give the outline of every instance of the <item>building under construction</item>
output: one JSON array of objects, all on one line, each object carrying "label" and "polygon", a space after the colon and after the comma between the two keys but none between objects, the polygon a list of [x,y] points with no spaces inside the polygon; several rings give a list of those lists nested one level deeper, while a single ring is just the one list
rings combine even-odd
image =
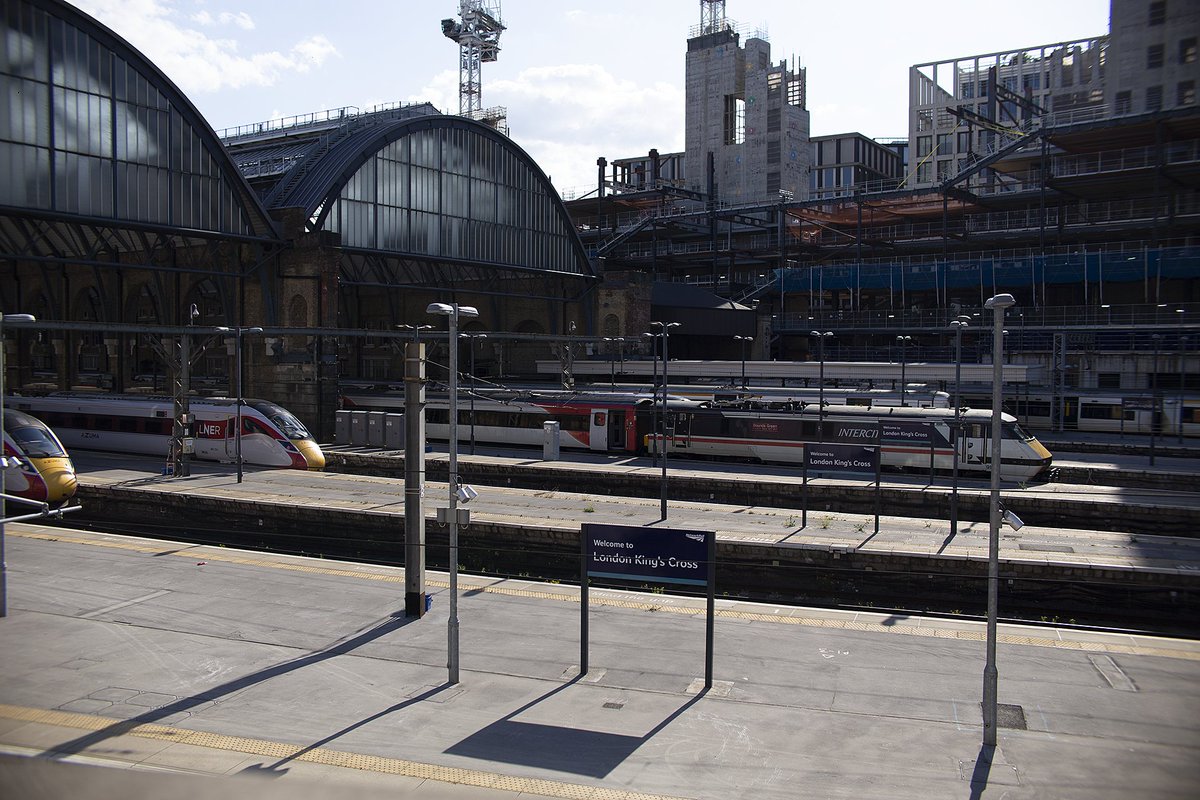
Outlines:
[{"label": "building under construction", "polygon": [[[1016,362],[1040,365],[1047,386],[1145,390],[1175,385],[1199,388],[1200,306],[1200,112],[1195,101],[1197,8],[1187,4],[1114,1],[1110,36],[913,66],[909,147],[850,134],[808,141],[811,182],[802,196],[783,190],[750,192],[712,164],[742,156],[750,164],[771,146],[770,130],[746,126],[746,140],[717,148],[706,164],[688,153],[682,174],[657,172],[662,165],[679,166],[673,155],[617,160],[610,176],[602,169],[596,194],[568,203],[589,248],[597,255],[608,284],[636,275],[655,281],[654,318],[686,322],[673,336],[672,353],[682,358],[738,358],[743,323],[688,331],[686,303],[673,306],[679,284],[709,290],[713,306],[756,311],[754,358],[814,359],[813,331],[832,332],[830,360],[899,360],[902,346],[911,361],[953,361],[950,319],[970,315],[976,328],[986,328],[985,300],[1006,291],[1018,300],[1009,314],[1006,348]],[[1115,78],[1101,69],[1105,53],[1138,51],[1153,66]],[[991,339],[983,329],[964,338],[964,361],[988,360]],[[709,119],[707,133],[688,130],[688,141],[724,141],[725,119]],[[1113,79],[1139,101],[1106,104]],[[689,41],[689,55],[712,35],[702,32]]]}]

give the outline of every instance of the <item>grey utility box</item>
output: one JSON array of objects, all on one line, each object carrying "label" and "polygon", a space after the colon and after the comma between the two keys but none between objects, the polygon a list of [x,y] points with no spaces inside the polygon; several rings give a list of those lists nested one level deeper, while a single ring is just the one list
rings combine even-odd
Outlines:
[{"label": "grey utility box", "polygon": [[368,413],[368,439],[367,443],[369,446],[383,448],[385,445],[385,425],[387,413],[382,411],[373,411]]},{"label": "grey utility box", "polygon": [[335,444],[342,445],[348,445],[351,441],[351,411],[339,410],[335,412]]},{"label": "grey utility box", "polygon": [[366,446],[368,442],[368,412],[364,411],[353,411],[351,414],[351,437],[350,444],[354,446]]},{"label": "grey utility box", "polygon": [[400,413],[387,413],[385,421],[385,448],[392,450],[401,450],[405,448],[406,440],[405,416]]},{"label": "grey utility box", "polygon": [[560,456],[560,423],[556,421],[547,421],[543,423],[543,460],[558,460]]}]

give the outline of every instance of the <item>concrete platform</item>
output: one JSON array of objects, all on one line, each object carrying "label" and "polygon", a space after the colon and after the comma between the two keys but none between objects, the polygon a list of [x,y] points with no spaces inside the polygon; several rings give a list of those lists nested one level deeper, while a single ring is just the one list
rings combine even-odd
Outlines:
[{"label": "concrete platform", "polygon": [[25,525],[9,525],[9,617],[0,620],[0,754],[0,793],[7,797],[311,797],[340,795],[439,798],[575,797],[580,798],[1125,798],[1190,797],[1200,782],[1200,643],[1183,640],[1001,625],[998,658],[1001,708],[998,749],[981,748],[982,625],[968,621],[811,610],[718,600],[714,687],[703,692],[703,602],[670,595],[592,590],[590,673],[578,675],[580,605],[574,587],[461,576],[462,682],[446,686],[446,576],[429,574],[433,608],[422,620],[404,620],[401,570]]},{"label": "concrete platform", "polygon": [[[884,506],[876,534],[870,481],[839,481],[857,485],[869,494],[863,513],[844,513],[813,508],[761,506],[728,503],[669,500],[667,525],[716,530],[719,541],[748,545],[763,545],[888,556],[897,554],[987,562],[988,522],[962,520],[954,533],[947,520],[888,515]],[[81,452],[74,455],[82,486],[115,492],[137,492],[170,504],[173,498],[205,498],[246,507],[312,509],[394,515],[402,526],[404,511],[403,481],[392,477],[247,468],[242,484],[236,482],[230,465],[194,462],[191,477],[165,479],[148,470],[156,460],[134,456]],[[1076,569],[1156,572],[1191,579],[1200,567],[1200,538],[1144,535],[1028,524],[1019,531],[1002,530],[999,555],[1003,562],[1036,568],[1048,565]],[[662,524],[660,498],[614,496],[590,489],[585,478],[574,477],[557,491],[479,485],[480,496],[470,504],[474,525],[578,532],[581,522],[627,525]],[[676,480],[706,475],[716,468],[741,480],[787,484],[799,500],[793,477],[766,471],[754,464],[672,466]],[[448,504],[446,482],[428,481],[425,485],[425,514],[431,526],[435,507]],[[645,458],[632,464],[580,462],[601,470],[658,476]],[[1140,494],[1126,489],[1109,489],[1114,505],[1162,499],[1161,493]],[[501,472],[517,463],[511,458],[480,455],[461,459],[489,463]],[[963,495],[986,496],[987,488],[965,485]],[[1107,490],[1098,487],[1083,492],[1077,487],[1074,496],[1096,497]],[[1016,489],[1005,492],[1006,500],[1022,494]],[[910,491],[921,493],[924,489],[914,482]],[[1182,499],[1200,503],[1200,495]]]}]

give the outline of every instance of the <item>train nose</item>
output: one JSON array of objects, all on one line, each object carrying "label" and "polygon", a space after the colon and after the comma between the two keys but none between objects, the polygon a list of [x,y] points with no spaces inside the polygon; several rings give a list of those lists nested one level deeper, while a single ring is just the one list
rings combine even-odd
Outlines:
[{"label": "train nose", "polygon": [[78,487],[78,482],[72,463],[67,459],[46,459],[39,464],[40,472],[46,485],[47,495],[46,501],[53,506],[61,504],[75,495]]},{"label": "train nose", "polygon": [[312,440],[301,440],[294,443],[307,463],[308,470],[323,470],[325,466],[325,458],[318,444]]}]

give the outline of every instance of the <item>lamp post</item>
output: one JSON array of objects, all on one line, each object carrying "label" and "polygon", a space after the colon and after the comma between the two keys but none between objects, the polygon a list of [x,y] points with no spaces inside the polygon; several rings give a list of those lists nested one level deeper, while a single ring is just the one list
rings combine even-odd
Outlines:
[{"label": "lamp post", "polygon": [[818,437],[819,441],[823,443],[823,429],[824,399],[823,393],[824,387],[824,353],[825,339],[834,336],[833,332],[829,331],[821,332],[814,330],[810,332],[810,336],[817,337],[819,354],[819,414]]},{"label": "lamp post", "polygon": [[1187,350],[1188,338],[1185,334],[1179,338],[1180,343],[1178,371],[1179,371],[1179,391],[1177,431],[1179,444],[1183,444],[1183,428],[1185,419],[1184,410],[1184,400],[1186,376],[1185,369],[1185,359]]},{"label": "lamp post", "polygon": [[984,736],[984,745],[994,747],[996,743],[998,673],[996,663],[996,651],[998,599],[998,571],[999,528],[1001,520],[1000,500],[1001,430],[1002,426],[1003,330],[1005,311],[1016,303],[1012,294],[998,294],[986,301],[985,308],[992,310],[994,316],[991,456],[989,518],[989,541],[986,652],[982,703]]},{"label": "lamp post", "polygon": [[484,333],[472,334],[464,333],[458,335],[461,338],[469,340],[470,350],[470,454],[475,455],[475,411],[474,407],[475,395],[475,339],[486,339],[488,335]]},{"label": "lamp post", "polygon": [[233,333],[235,337],[235,369],[236,401],[235,424],[235,454],[237,481],[239,483],[243,482],[242,436],[242,415],[241,411],[243,403],[242,392],[242,336],[246,333],[258,334],[264,332],[262,327],[230,327],[220,326],[215,329],[223,333]]},{"label": "lamp post", "polygon": [[399,329],[413,331],[413,343],[415,344],[419,343],[419,339],[420,331],[432,329],[433,325],[419,325],[402,324],[395,326]]},{"label": "lamp post", "polygon": [[965,315],[960,315],[950,322],[950,327],[954,330],[955,338],[955,363],[954,420],[951,436],[952,448],[952,488],[950,510],[950,531],[952,536],[957,533],[958,511],[958,501],[959,455],[961,416],[960,387],[961,383],[961,357],[962,332],[969,327],[970,317]]},{"label": "lamp post", "polygon": [[449,615],[447,631],[447,655],[448,684],[459,684],[459,624],[457,607],[458,583],[457,578],[458,534],[457,493],[459,482],[457,467],[457,391],[458,385],[457,328],[459,317],[472,318],[479,316],[476,308],[455,303],[432,303],[427,306],[426,313],[448,317],[449,369],[449,465],[448,484],[449,510],[447,517],[449,532]]},{"label": "lamp post", "polygon": [[[620,354],[622,369],[623,372],[623,347],[624,337],[603,337],[603,341],[611,343],[617,343]],[[615,387],[615,365],[610,352],[610,387]]]},{"label": "lamp post", "polygon": [[661,470],[661,494],[660,511],[662,520],[667,521],[667,479],[668,457],[667,437],[668,425],[667,400],[668,386],[668,348],[670,329],[682,325],[677,322],[662,322],[652,321],[651,325],[661,328],[662,346],[663,365],[662,374],[662,435],[660,440],[662,453]]},{"label": "lamp post", "polygon": [[1155,466],[1156,435],[1158,426],[1160,423],[1162,406],[1158,382],[1159,353],[1161,338],[1160,334],[1154,333],[1152,337],[1154,348],[1153,361],[1150,375],[1152,394],[1152,410],[1151,414],[1149,462],[1151,466]]},{"label": "lamp post", "polygon": [[[658,375],[657,371],[658,363],[658,340],[662,334],[642,333],[643,338],[650,340],[652,347],[652,396],[656,396],[658,388]],[[652,424],[655,431],[658,430],[657,410],[658,406],[656,399],[652,404],[653,416]],[[654,462],[657,463],[658,459],[658,450],[662,448],[656,448],[654,454]]]},{"label": "lamp post", "polygon": [[7,617],[7,568],[5,552],[4,521],[7,512],[5,495],[7,491],[5,481],[8,464],[3,445],[4,431],[4,397],[6,378],[6,348],[3,336],[3,324],[5,320],[19,322],[35,322],[36,318],[29,314],[0,314],[0,617]]},{"label": "lamp post", "polygon": [[895,340],[900,344],[901,350],[901,407],[906,407],[906,346],[914,339],[910,336],[906,335],[898,335]]},{"label": "lamp post", "polygon": [[746,367],[747,349],[750,343],[754,341],[754,337],[748,336],[736,335],[733,337],[735,341],[740,341],[742,345],[741,360],[741,384],[743,389],[747,388],[746,373]]}]

